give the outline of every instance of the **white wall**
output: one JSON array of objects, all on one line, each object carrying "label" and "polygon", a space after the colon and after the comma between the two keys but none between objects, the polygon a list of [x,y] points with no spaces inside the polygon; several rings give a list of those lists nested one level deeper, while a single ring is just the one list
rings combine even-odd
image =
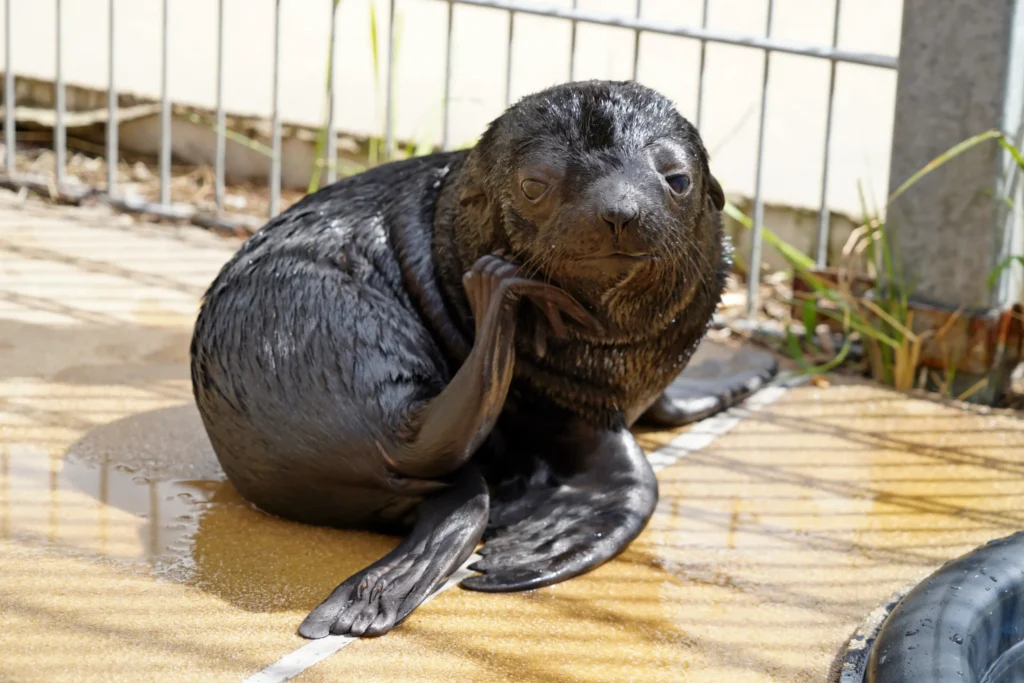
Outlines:
[{"label": "white wall", "polygon": [[[768,202],[811,208],[818,207],[829,65],[822,60],[777,54],[772,56],[763,188]],[[850,65],[838,66],[829,202],[834,210],[859,214],[858,181],[881,203],[887,187],[895,82],[893,71]],[[708,45],[702,133],[712,154],[712,168],[729,191],[750,195],[753,189],[762,52],[723,45]],[[453,143],[471,141],[504,107],[508,13],[462,6],[456,8],[451,120]],[[436,0],[397,0],[401,31],[397,69],[397,123],[399,137],[440,136],[447,3]],[[321,122],[331,0],[281,0],[281,113],[286,121],[316,125]],[[237,114],[270,115],[273,0],[225,0],[225,94],[227,110]],[[338,21],[338,121],[340,130],[364,135],[380,131],[384,105],[377,109],[370,46],[370,5],[376,2],[382,50],[386,50],[388,0],[342,0]],[[171,0],[169,89],[173,100],[208,107],[214,106],[217,3],[213,0]],[[117,81],[122,90],[156,98],[160,93],[161,0],[117,0]],[[515,98],[568,78],[569,22],[538,17],[517,16],[511,89]],[[107,0],[64,0],[64,74],[68,83],[104,88],[107,70]],[[685,116],[695,118],[699,45],[696,41],[647,34],[641,41],[640,79],[674,99]],[[54,0],[7,0],[12,3],[13,71],[48,80],[54,77]],[[892,55],[898,54],[902,3],[897,0],[858,0],[842,4],[840,47]],[[629,79],[632,73],[633,31],[580,24],[578,36],[576,77]],[[831,38],[833,4],[824,0],[776,0],[773,36],[791,41],[827,45]],[[766,16],[765,0],[711,0],[710,26],[723,31],[762,35]],[[644,0],[644,17],[699,25],[702,0]],[[596,11],[632,14],[634,0],[581,0],[580,7]],[[572,0],[536,0],[568,7]]]}]

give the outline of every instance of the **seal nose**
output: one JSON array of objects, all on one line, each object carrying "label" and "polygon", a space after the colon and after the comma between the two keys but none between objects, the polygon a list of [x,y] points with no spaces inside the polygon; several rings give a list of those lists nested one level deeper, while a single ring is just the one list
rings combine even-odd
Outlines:
[{"label": "seal nose", "polygon": [[633,199],[627,196],[623,196],[618,199],[607,204],[600,212],[600,217],[609,227],[616,236],[621,235],[631,223],[637,219],[639,212],[639,208],[637,202]]}]

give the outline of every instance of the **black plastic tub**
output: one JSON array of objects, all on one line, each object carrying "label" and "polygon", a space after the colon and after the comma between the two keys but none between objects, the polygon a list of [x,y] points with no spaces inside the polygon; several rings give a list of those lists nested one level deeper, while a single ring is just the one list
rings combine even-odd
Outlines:
[{"label": "black plastic tub", "polygon": [[1024,531],[991,542],[950,562],[916,585],[901,593],[873,613],[849,643],[838,679],[839,683],[1024,683]]}]

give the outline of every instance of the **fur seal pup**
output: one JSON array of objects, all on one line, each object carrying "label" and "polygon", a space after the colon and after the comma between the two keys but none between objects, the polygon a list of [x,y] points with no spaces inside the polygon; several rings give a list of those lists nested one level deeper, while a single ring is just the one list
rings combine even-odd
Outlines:
[{"label": "fur seal pup", "polygon": [[719,302],[730,260],[719,216],[725,200],[697,131],[662,94],[629,81],[563,84],[524,98],[493,122],[473,149],[394,162],[338,182],[302,199],[255,233],[223,268],[204,296],[191,347],[193,392],[218,460],[240,494],[266,512],[301,522],[403,534],[395,550],[342,583],[298,628],[304,637],[380,635],[395,627],[486,541],[463,588],[481,591],[517,591],[549,585],[585,573],[620,553],[644,529],[658,499],[656,476],[628,428],[641,418],[677,426],[722,409],[749,394],[776,372],[768,355],[743,371],[687,391],[666,393],[703,337]]}]

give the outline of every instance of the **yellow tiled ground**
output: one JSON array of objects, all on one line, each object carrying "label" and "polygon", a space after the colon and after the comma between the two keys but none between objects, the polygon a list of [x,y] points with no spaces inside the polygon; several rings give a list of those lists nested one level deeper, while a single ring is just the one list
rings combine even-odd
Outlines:
[{"label": "yellow tiled ground", "polygon": [[[187,371],[187,343],[198,295],[236,244],[193,229],[144,225],[97,210],[61,209],[3,194],[0,208],[0,681],[240,681],[308,642],[294,634],[298,622],[336,583],[390,549],[394,538],[293,525],[256,512],[223,483],[192,404]],[[823,681],[846,637],[894,590],[983,541],[1024,528],[1024,421],[1012,415],[983,415],[853,382],[827,389],[796,388],[710,445],[660,473],[663,500],[647,531],[619,559],[580,579],[524,595],[486,595],[453,589],[423,607],[402,627],[381,639],[357,642],[300,675],[297,681],[678,681],[709,682]],[[644,433],[644,446],[656,449],[674,434]]]}]

